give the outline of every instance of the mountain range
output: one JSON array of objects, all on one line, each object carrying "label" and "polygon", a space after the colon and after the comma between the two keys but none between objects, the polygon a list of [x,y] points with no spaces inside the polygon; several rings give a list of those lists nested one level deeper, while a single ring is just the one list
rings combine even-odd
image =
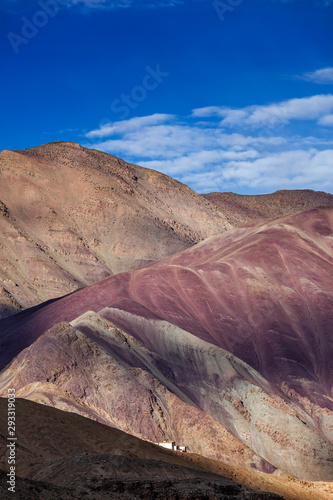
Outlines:
[{"label": "mountain range", "polygon": [[[280,191],[271,195],[243,196],[227,193],[197,194],[188,187],[160,173],[132,165],[114,157],[70,143],[53,143],[28,150],[0,153],[0,194],[1,210],[0,263],[2,292],[0,330],[0,397],[5,398],[9,387],[15,387],[22,413],[33,407],[41,425],[51,428],[51,439],[41,444],[49,455],[47,467],[27,455],[20,465],[25,488],[39,487],[26,481],[39,481],[51,488],[70,488],[91,493],[94,481],[82,478],[96,458],[110,472],[105,476],[100,467],[93,471],[102,496],[106,484],[123,481],[129,468],[142,480],[136,491],[127,481],[126,492],[145,499],[146,482],[158,475],[158,494],[186,498],[274,498],[331,498],[333,475],[333,407],[332,374],[333,344],[331,330],[333,315],[333,195],[311,191]],[[109,448],[84,450],[79,442],[73,441],[69,456],[50,453],[57,438],[49,421],[55,419],[79,419],[88,434],[108,435],[111,442],[118,435],[147,453],[133,456],[127,452],[115,453]],[[201,482],[203,496],[185,496],[183,481],[196,476]],[[166,452],[152,444],[170,440],[188,446],[189,453]],[[173,473],[164,464],[157,474],[155,459],[162,454],[161,462],[173,462]],[[70,466],[76,479],[71,479],[61,472]],[[205,475],[213,462],[223,469],[209,469],[214,478]],[[194,474],[190,461],[199,455]],[[75,449],[79,463],[73,467]],[[167,487],[163,482],[167,476],[172,482]]]},{"label": "mountain range", "polygon": [[137,268],[188,248],[210,236],[217,235],[227,230],[263,219],[323,206],[333,206],[333,195],[309,191],[284,191],[266,196],[241,196],[230,193],[213,193],[209,195],[199,195],[187,186],[161,173],[134,165],[99,151],[84,148],[74,143],[57,142],[21,151],[1,151],[0,159],[0,318],[7,316],[94,283],[112,274]]}]

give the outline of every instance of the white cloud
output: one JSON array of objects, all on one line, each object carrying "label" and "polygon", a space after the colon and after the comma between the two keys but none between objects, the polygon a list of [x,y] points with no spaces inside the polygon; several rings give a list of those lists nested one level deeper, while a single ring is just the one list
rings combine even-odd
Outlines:
[{"label": "white cloud", "polygon": [[256,136],[245,135],[237,133],[228,134],[214,124],[205,127],[203,124],[179,122],[173,115],[163,114],[156,114],[107,124],[96,130],[91,131],[86,134],[87,139],[105,139],[101,142],[98,142],[91,146],[113,154],[121,154],[132,157],[142,158],[141,162],[146,159],[162,160],[175,158],[197,152],[208,151],[243,151],[254,146],[259,149],[268,145],[274,147],[284,143],[285,139],[275,135],[266,136],[262,135]]},{"label": "white cloud", "polygon": [[227,191],[265,193],[271,192],[281,189],[308,189],[332,191],[333,185],[331,179],[333,159],[333,150],[320,151],[314,150],[307,151],[297,150],[271,154],[267,153],[264,157],[245,160],[236,160],[217,165],[208,166],[205,171],[188,171],[182,176],[181,181],[189,185],[198,192]]},{"label": "white cloud", "polygon": [[98,138],[109,137],[114,135],[127,133],[132,132],[138,130],[142,127],[152,126],[161,123],[165,123],[167,120],[175,118],[174,115],[166,114],[156,114],[151,115],[142,117],[136,117],[126,120],[115,122],[111,122],[103,125],[98,128],[87,133],[86,136],[88,138]]},{"label": "white cloud", "polygon": [[320,118],[318,122],[320,124],[318,125],[329,126],[333,126],[333,114],[328,114],[330,115],[326,115]]},{"label": "white cloud", "polygon": [[208,167],[210,168],[214,165],[221,165],[223,162],[233,160],[244,160],[257,158],[259,154],[256,150],[251,149],[239,152],[234,151],[212,150],[204,150],[199,152],[195,152],[182,156],[178,156],[174,158],[166,160],[154,160],[141,162],[139,165],[166,173],[171,176],[177,176],[181,172],[182,179],[184,182],[184,176],[189,174],[198,172],[199,174]]},{"label": "white cloud", "polygon": [[256,127],[273,126],[281,124],[287,124],[294,120],[317,120],[333,111],[333,95],[329,94],[325,95],[317,95],[305,98],[297,98],[267,105],[254,105],[238,109],[234,109],[225,107],[206,107],[193,110],[193,117],[200,117],[217,116],[223,118],[221,122],[221,126],[235,127],[248,126]]},{"label": "white cloud", "polygon": [[314,188],[332,187],[331,179],[333,160],[333,150],[328,150],[320,151],[313,149],[306,151],[302,150],[288,151],[272,154],[268,154],[263,157],[250,162],[248,161],[233,161],[228,163],[223,169],[221,175],[223,180],[236,182],[238,185],[247,186],[257,189],[271,189],[278,184],[290,188],[303,188],[316,186]]},{"label": "white cloud", "polygon": [[316,83],[321,84],[333,84],[333,67],[329,67],[322,69],[311,72],[305,73],[302,77],[302,79]]},{"label": "white cloud", "polygon": [[205,152],[201,155],[192,155],[185,157],[180,157],[174,160],[141,162],[142,166],[160,171],[177,178],[198,192],[221,191],[228,191],[245,192],[249,190],[253,192],[262,193],[272,192],[281,189],[304,189],[308,188],[332,192],[333,185],[332,181],[333,149],[321,151],[313,149],[307,150],[286,151],[277,153],[267,152],[261,156],[256,152],[245,152],[237,158],[228,160],[227,155],[219,159]]},{"label": "white cloud", "polygon": [[[85,146],[97,149],[122,157],[126,160],[167,174],[189,185],[198,192],[221,191],[252,192],[262,193],[274,191],[278,189],[307,188],[333,192],[333,140],[326,137],[328,132],[318,127],[323,135],[318,137],[313,136],[292,135],[289,130],[285,136],[274,133],[274,126],[254,129],[252,134],[241,133],[242,127],[229,133],[216,122],[209,120],[213,112],[220,116],[220,107],[211,107],[206,113],[206,109],[192,112],[199,118],[181,118],[168,114],[157,114],[109,123],[87,133],[85,138],[91,142]],[[322,104],[316,99],[306,103],[304,114],[318,117],[318,110]],[[281,104],[289,109],[289,116],[293,113],[299,116],[301,112],[298,107],[288,101],[288,105],[278,102],[277,107]],[[333,115],[327,113],[318,119],[331,124]],[[248,110],[255,107],[244,108],[247,116],[251,116]]]}]

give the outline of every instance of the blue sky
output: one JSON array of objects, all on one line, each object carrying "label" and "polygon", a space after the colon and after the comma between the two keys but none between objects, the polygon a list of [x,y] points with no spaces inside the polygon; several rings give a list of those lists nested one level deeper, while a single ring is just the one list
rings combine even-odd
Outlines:
[{"label": "blue sky", "polygon": [[1,108],[2,126],[0,149],[22,149],[57,140],[72,141],[119,156],[131,162],[161,171],[184,182],[199,192],[232,191],[243,194],[265,193],[281,189],[308,188],[333,192],[333,2],[324,0],[156,0],[36,0],[2,0],[0,8],[1,51]]}]

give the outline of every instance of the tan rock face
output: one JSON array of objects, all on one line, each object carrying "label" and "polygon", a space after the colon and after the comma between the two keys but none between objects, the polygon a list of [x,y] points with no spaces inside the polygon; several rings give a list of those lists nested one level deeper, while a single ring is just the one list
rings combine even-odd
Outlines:
[{"label": "tan rock face", "polygon": [[68,293],[117,272],[136,268],[184,249],[211,235],[227,230],[231,225],[213,203],[206,200],[184,185],[162,174],[129,164],[119,159],[98,151],[84,149],[77,144],[58,142],[22,151],[3,151],[0,156],[0,318],[19,310]]}]

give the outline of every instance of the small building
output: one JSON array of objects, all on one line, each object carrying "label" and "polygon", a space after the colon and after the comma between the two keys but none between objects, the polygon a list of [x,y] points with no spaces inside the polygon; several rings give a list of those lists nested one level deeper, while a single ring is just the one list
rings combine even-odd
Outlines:
[{"label": "small building", "polygon": [[160,443],[156,443],[160,446],[168,449],[175,450],[176,446],[175,442],[162,442]]},{"label": "small building", "polygon": [[179,446],[174,442],[159,442],[158,445],[164,448],[169,449],[175,451],[186,452],[188,451],[186,446]]}]

